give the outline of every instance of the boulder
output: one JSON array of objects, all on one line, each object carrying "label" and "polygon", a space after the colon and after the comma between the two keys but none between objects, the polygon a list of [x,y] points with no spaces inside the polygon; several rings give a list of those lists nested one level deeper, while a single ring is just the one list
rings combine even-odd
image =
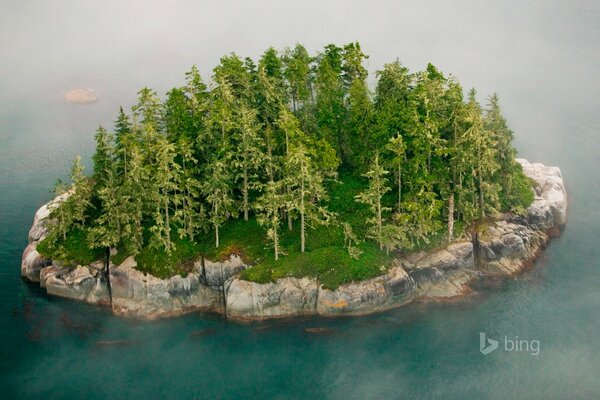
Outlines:
[{"label": "boulder", "polygon": [[341,315],[358,315],[387,309],[401,305],[411,300],[410,296],[414,285],[411,278],[401,266],[394,266],[384,275],[371,279],[339,286],[336,290],[323,289],[319,290],[317,305],[317,313],[326,316]]},{"label": "boulder", "polygon": [[45,259],[36,249],[38,242],[31,242],[25,249],[23,253],[21,265],[21,276],[22,276],[33,282],[40,282],[40,270],[50,264],[50,260]]},{"label": "boulder", "polygon": [[95,103],[99,100],[99,96],[93,89],[87,88],[88,89],[82,88],[76,88],[65,93],[64,98],[67,102],[78,104],[91,104]]},{"label": "boulder", "polygon": [[110,300],[106,283],[103,276],[96,271],[86,266],[79,265],[74,269],[57,265],[51,265],[43,269],[40,274],[40,283],[42,287],[45,287],[48,294],[54,295],[66,298],[78,300],[93,304],[108,304]]},{"label": "boulder", "polygon": [[225,283],[226,312],[228,317],[240,319],[259,319],[315,314],[318,290],[317,281],[313,278],[283,278],[274,283],[261,284],[242,280],[236,276]]},{"label": "boulder", "polygon": [[185,278],[177,275],[167,279],[160,279],[135,269],[136,263],[133,257],[129,257],[119,266],[110,265],[110,278],[112,293],[113,312],[120,315],[141,317],[149,319],[179,315],[199,310],[219,309],[221,302],[220,291],[214,289],[201,284],[197,273],[189,273]]},{"label": "boulder", "polygon": [[561,171],[558,167],[554,167],[546,166],[540,163],[532,163],[523,159],[517,159],[523,169],[524,174],[535,182],[535,198],[533,202],[527,210],[528,218],[529,223],[541,229],[549,229],[554,227],[561,228],[565,225],[567,216],[567,196]]},{"label": "boulder", "polygon": [[195,269],[199,271],[202,280],[205,285],[216,287],[222,286],[230,277],[247,268],[243,261],[239,256],[232,254],[229,259],[222,262],[216,262],[206,259],[195,262]]}]

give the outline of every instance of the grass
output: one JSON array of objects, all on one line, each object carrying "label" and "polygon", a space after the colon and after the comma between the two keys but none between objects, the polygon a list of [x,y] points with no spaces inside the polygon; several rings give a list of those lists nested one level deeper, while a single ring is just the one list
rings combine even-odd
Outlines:
[{"label": "grass", "polygon": [[[358,260],[351,258],[343,246],[344,236],[339,222],[349,222],[359,240],[365,237],[367,228],[364,222],[371,216],[368,207],[355,201],[355,196],[366,188],[366,183],[363,179],[347,174],[342,174],[339,180],[328,184],[329,198],[327,204],[328,209],[336,214],[337,223],[306,230],[306,252],[300,252],[300,240],[299,223],[295,220],[291,232],[284,220],[280,229],[280,248],[283,254],[278,261],[274,260],[273,250],[266,238],[265,230],[252,217],[248,222],[241,219],[230,220],[220,228],[220,246],[216,249],[214,230],[210,230],[191,241],[177,237],[176,228],[172,230],[174,248],[169,256],[165,250],[146,246],[136,255],[137,269],[160,278],[167,278],[178,274],[185,275],[191,270],[194,261],[202,255],[208,259],[224,261],[232,254],[238,255],[254,267],[245,270],[240,277],[244,279],[260,283],[273,282],[282,277],[316,277],[325,288],[334,289],[343,284],[375,277],[386,271],[393,257],[380,250],[373,241],[365,241],[358,245],[362,253]],[[88,264],[102,257],[102,249],[91,250],[85,240],[85,231],[75,230],[68,233],[66,241],[58,241],[56,245],[50,247],[49,242],[43,241],[38,245],[38,251],[48,258],[64,260],[77,264]],[[411,251],[426,251],[440,247],[446,243],[445,227],[426,242],[417,242]],[[529,185],[525,185],[525,180],[515,186],[529,190],[515,190],[521,204],[528,204],[533,196]],[[112,257],[113,263],[120,265],[129,254],[120,247],[117,254]],[[384,198],[385,206],[394,207],[395,193],[388,193]],[[455,221],[455,237],[459,236],[466,228],[462,222]],[[150,234],[146,226],[143,242],[148,243]]]},{"label": "grass", "polygon": [[59,237],[55,241],[51,233],[37,245],[37,251],[44,257],[62,262],[67,266],[87,265],[102,258],[103,254],[103,249],[91,249],[87,241],[85,231],[80,229],[74,229],[66,233],[66,241]]}]

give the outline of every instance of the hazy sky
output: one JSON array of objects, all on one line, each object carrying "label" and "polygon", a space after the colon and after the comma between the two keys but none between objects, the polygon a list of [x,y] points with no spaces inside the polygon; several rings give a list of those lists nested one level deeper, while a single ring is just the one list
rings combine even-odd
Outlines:
[{"label": "hazy sky", "polygon": [[[0,81],[1,101],[29,100],[41,96],[53,96],[58,100],[66,89],[76,86],[92,87],[100,93],[101,101],[97,107],[100,120],[113,116],[118,104],[131,105],[140,86],[152,86],[161,92],[183,81],[183,73],[196,63],[206,79],[222,54],[233,52],[256,57],[270,45],[280,48],[301,42],[312,52],[331,42],[339,44],[358,40],[369,57],[368,66],[372,72],[397,57],[412,70],[422,69],[431,61],[444,72],[456,75],[465,88],[476,87],[482,100],[489,92],[498,91],[512,127],[524,129],[546,129],[561,122],[557,112],[574,114],[598,109],[598,66],[600,62],[600,5],[598,1],[377,1],[266,1],[232,0],[210,1],[11,1],[3,0],[0,6]],[[598,118],[584,123],[598,125]]]}]

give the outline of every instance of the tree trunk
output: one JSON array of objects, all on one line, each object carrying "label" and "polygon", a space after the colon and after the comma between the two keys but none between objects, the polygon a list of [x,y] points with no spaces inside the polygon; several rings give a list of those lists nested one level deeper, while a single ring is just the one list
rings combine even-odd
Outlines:
[{"label": "tree trunk", "polygon": [[215,230],[215,238],[216,246],[218,249],[219,245],[219,226],[216,224],[214,224]]},{"label": "tree trunk", "polygon": [[452,193],[449,199],[448,212],[448,242],[451,242],[453,237],[454,219],[454,194]]},{"label": "tree trunk", "polygon": [[[217,249],[219,246],[219,227],[217,223],[214,223],[215,231],[215,242]],[[218,206],[216,203],[214,206],[214,214],[217,215],[218,215]]]},{"label": "tree trunk", "polygon": [[244,221],[248,221],[249,216],[248,207],[249,209],[248,200],[248,176],[247,169],[248,168],[244,167],[244,178],[243,187],[244,197],[243,201],[244,215]]},{"label": "tree trunk", "polygon": [[[292,219],[291,214],[288,209],[288,211],[286,211],[287,215],[288,227],[289,231],[292,231],[293,229]],[[289,197],[290,191],[290,187],[288,186],[286,186],[286,191]]]},{"label": "tree trunk", "polygon": [[401,175],[401,162],[399,162],[398,167],[398,210],[399,214],[401,210],[401,182],[402,184]]},{"label": "tree trunk", "polygon": [[[301,204],[301,210],[300,214],[301,220],[301,253],[305,252],[305,220],[304,199],[304,194],[302,193]],[[302,191],[303,193],[303,188],[302,186]]]},{"label": "tree trunk", "polygon": [[381,199],[379,198],[377,202],[377,220],[378,238],[379,246],[380,250],[383,250],[382,235],[382,218],[381,203]]},{"label": "tree trunk", "polygon": [[274,227],[274,242],[275,258],[276,262],[278,260],[279,252],[278,240],[278,236],[277,227]]},{"label": "tree trunk", "polygon": [[168,206],[168,202],[165,202],[165,223],[166,221],[165,229],[167,246],[167,250],[169,253],[171,248],[170,229],[170,222]]}]

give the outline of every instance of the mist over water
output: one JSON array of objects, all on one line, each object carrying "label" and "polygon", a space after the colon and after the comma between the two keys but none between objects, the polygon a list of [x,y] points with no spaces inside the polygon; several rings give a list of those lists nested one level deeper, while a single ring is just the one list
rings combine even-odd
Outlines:
[{"label": "mist over water", "polygon": [[[178,398],[295,398],[564,399],[600,398],[600,311],[600,252],[599,248],[600,148],[600,3],[593,1],[509,1],[501,2],[461,1],[354,1],[215,1],[41,2],[8,0],[0,4],[0,392],[3,398]],[[413,71],[424,69],[428,62],[457,77],[465,89],[476,87],[483,105],[488,94],[499,91],[502,108],[515,135],[520,157],[561,167],[569,194],[569,220],[561,238],[555,239],[530,272],[456,304],[418,304],[363,318],[315,319],[239,324],[205,313],[171,320],[144,322],[115,318],[106,310],[48,296],[19,277],[20,260],[35,210],[48,199],[55,179],[66,176],[72,159],[79,153],[90,166],[94,131],[99,123],[111,127],[120,105],[131,107],[140,88],[150,86],[161,94],[184,81],[184,73],[195,63],[207,82],[222,55],[233,52],[256,59],[269,45],[280,48],[302,42],[312,54],[331,42],[341,44],[357,40],[370,57],[367,63],[373,80],[374,71],[397,58]],[[498,350],[484,356],[479,351],[479,332],[494,339],[519,338],[540,341],[539,355]],[[100,96],[99,102],[85,106],[64,102],[63,93],[76,87],[93,88]],[[308,335],[304,327],[332,327],[331,335]],[[125,340],[119,347],[97,344],[102,340]]]}]

